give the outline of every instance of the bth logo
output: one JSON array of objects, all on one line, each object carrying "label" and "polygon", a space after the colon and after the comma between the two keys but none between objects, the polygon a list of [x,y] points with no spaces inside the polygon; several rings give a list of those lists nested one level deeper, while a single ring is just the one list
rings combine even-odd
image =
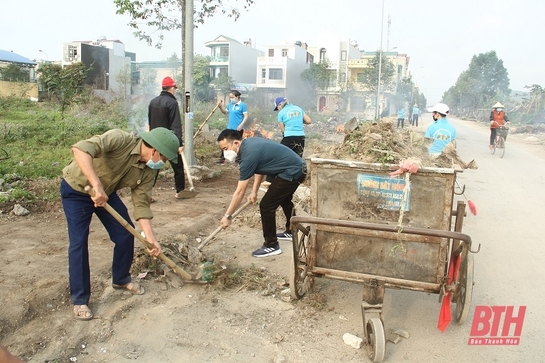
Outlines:
[{"label": "bth logo", "polygon": [[515,316],[515,306],[476,306],[468,345],[519,345],[526,310],[526,306],[520,306]]}]

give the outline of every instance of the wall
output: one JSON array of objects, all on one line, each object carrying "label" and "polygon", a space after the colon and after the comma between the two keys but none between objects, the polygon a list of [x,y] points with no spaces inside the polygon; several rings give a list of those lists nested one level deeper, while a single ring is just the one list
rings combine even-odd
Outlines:
[{"label": "wall", "polygon": [[38,99],[38,84],[34,83],[16,82],[0,81],[0,97],[14,97],[28,99],[33,98]]}]

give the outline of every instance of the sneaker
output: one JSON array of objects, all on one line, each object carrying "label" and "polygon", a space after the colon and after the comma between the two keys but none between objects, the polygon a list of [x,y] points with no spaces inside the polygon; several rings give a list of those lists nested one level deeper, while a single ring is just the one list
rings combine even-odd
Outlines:
[{"label": "sneaker", "polygon": [[282,252],[280,248],[280,245],[277,243],[275,247],[267,247],[263,245],[263,246],[253,252],[252,255],[253,256],[258,258],[270,256],[277,255],[281,254]]},{"label": "sneaker", "polygon": [[278,240],[288,241],[292,241],[292,234],[286,231],[287,232],[278,233],[276,236]]}]

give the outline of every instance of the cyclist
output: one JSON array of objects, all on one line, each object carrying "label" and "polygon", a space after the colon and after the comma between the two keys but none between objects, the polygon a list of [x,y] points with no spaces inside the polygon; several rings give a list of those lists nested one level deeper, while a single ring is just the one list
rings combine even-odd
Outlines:
[{"label": "cyclist", "polygon": [[507,115],[505,114],[504,107],[500,102],[498,102],[492,106],[492,110],[490,116],[490,131],[491,129],[490,138],[490,142],[489,147],[491,151],[494,147],[495,139],[496,139],[497,129],[501,127],[508,126],[509,122]]}]

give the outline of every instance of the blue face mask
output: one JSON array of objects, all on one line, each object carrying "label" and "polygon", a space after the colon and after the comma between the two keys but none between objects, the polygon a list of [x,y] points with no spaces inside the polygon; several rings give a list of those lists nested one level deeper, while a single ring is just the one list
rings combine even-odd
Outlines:
[{"label": "blue face mask", "polygon": [[503,111],[503,108],[497,108],[496,110],[499,112]]},{"label": "blue face mask", "polygon": [[233,104],[237,102],[236,98],[230,98],[230,103],[234,103]]},{"label": "blue face mask", "polygon": [[146,164],[148,167],[154,170],[159,170],[163,168],[165,164],[161,158],[158,162],[154,162],[151,158]]}]

